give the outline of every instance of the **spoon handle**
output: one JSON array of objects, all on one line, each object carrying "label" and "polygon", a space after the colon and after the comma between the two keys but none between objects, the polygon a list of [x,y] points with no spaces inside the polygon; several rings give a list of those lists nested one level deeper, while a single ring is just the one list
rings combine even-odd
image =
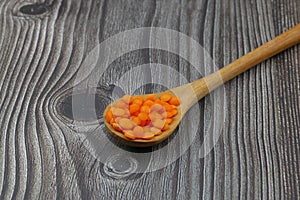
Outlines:
[{"label": "spoon handle", "polygon": [[254,66],[267,59],[299,43],[300,41],[300,23],[268,42],[264,44],[233,62],[217,71],[203,78],[190,83],[190,85],[193,89],[199,100],[212,91],[221,85]]}]

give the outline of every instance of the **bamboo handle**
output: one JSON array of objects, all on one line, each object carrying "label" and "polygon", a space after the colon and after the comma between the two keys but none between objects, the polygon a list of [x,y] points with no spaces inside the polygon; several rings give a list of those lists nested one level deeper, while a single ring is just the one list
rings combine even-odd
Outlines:
[{"label": "bamboo handle", "polygon": [[299,43],[300,41],[300,23],[268,42],[264,44],[233,62],[219,70],[199,80],[195,81],[190,84],[194,90],[197,95],[198,101],[210,92],[221,85],[254,66],[267,59]]}]

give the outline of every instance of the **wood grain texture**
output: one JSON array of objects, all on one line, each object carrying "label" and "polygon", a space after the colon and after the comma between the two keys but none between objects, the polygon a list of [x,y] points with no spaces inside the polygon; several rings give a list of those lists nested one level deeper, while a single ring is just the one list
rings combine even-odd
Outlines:
[{"label": "wood grain texture", "polygon": [[[226,0],[222,1],[194,0],[139,1],[75,0],[32,1],[0,0],[0,182],[0,199],[300,199],[300,193],[300,77],[300,45],[296,46],[246,72],[225,85],[226,119],[222,125],[223,131],[212,151],[202,159],[199,155],[199,149],[203,141],[203,132],[210,127],[205,123],[209,118],[212,103],[208,97],[199,103],[201,123],[194,141],[187,151],[174,162],[160,170],[117,178],[108,169],[107,163],[100,162],[84,144],[85,138],[79,132],[80,128],[55,105],[56,100],[65,97],[74,86],[80,66],[90,51],[99,43],[120,32],[134,28],[155,26],[176,30],[186,34],[200,43],[210,54],[219,68],[227,64],[300,22],[300,2],[296,0]],[[125,54],[113,62],[98,84],[101,94],[108,97],[111,86],[118,78],[132,67],[151,62],[164,64],[173,67],[191,82],[201,77],[186,60],[167,52],[146,49]],[[169,85],[177,85],[181,83],[167,74],[157,73],[158,79],[166,79]],[[140,87],[136,92],[159,91],[160,85]],[[136,74],[131,74],[129,90],[136,86]],[[144,157],[143,168],[150,167],[152,157]],[[203,66],[206,73],[213,72],[212,66]],[[154,78],[145,73],[142,78],[150,81]],[[191,128],[196,125],[187,120]],[[160,155],[162,159],[169,159],[164,155]],[[177,150],[170,147],[169,152]],[[64,106],[70,105],[66,101]]]}]

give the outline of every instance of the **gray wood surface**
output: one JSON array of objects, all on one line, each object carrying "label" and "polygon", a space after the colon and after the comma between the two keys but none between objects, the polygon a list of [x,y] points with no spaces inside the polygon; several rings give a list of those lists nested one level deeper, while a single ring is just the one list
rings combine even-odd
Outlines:
[{"label": "gray wood surface", "polygon": [[[108,164],[110,157],[103,161],[104,154],[113,155],[115,150],[101,143],[101,138],[108,138],[104,135],[98,136],[99,145],[105,147],[97,152],[89,142],[94,141],[80,132],[83,128],[86,132],[104,128],[101,124],[82,127],[72,119],[71,106],[72,99],[83,98],[81,118],[87,121],[93,120],[87,112],[90,108],[89,97],[93,98],[93,92],[83,91],[71,95],[81,64],[96,45],[116,34],[129,29],[144,27],[161,27],[179,31],[191,37],[205,48],[219,68],[227,64],[300,22],[300,0],[190,0],[143,1],[135,0],[122,1],[116,0],[51,0],[44,2],[40,0],[19,1],[15,0],[0,0],[0,166],[0,199],[300,199],[300,145],[300,45],[296,46],[272,58],[229,82],[224,86],[226,107],[224,122],[219,122],[222,131],[212,151],[205,157],[199,156],[199,150],[203,140],[203,134],[209,127],[206,123],[213,103],[209,97],[199,102],[200,118],[203,122],[199,126],[196,136],[188,150],[172,163],[160,169],[147,172],[154,158],[151,153],[136,157],[139,171],[122,174],[129,162],[125,156],[117,157],[112,167]],[[201,77],[187,61],[171,53],[155,50],[142,49],[123,55],[114,61],[98,83],[96,101],[99,116],[108,102],[113,83],[132,67],[152,62],[171,66],[190,81]],[[132,73],[129,78],[128,90],[132,90],[143,79],[152,81],[153,77],[146,73],[137,78],[138,74]],[[170,74],[158,72],[156,78],[165,80],[170,85],[182,84]],[[164,162],[173,152],[177,152],[176,145],[170,145],[166,154],[156,155]],[[136,91],[142,93],[162,89],[159,85],[148,85]],[[192,119],[187,119],[184,123],[191,127],[176,134],[191,134],[194,126]],[[203,70],[210,72],[214,68],[200,64]],[[123,148],[124,152],[141,150]],[[160,147],[156,147],[149,151],[158,152]]]}]

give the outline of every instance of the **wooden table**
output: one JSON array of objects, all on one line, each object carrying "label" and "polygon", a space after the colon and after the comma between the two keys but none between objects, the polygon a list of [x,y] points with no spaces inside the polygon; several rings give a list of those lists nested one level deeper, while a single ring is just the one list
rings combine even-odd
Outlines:
[{"label": "wooden table", "polygon": [[[104,73],[87,71],[93,63],[84,62],[99,44],[127,30],[145,27],[159,27],[179,32],[191,38],[204,48],[215,63],[216,68],[220,68],[300,22],[300,0],[275,0],[171,1],[147,1],[131,0],[127,1],[65,0],[30,0],[26,1],[2,0],[0,4],[0,126],[0,199],[181,199],[300,199],[300,167],[300,45],[296,46],[272,58],[225,84],[222,88],[201,101],[192,110],[197,110],[198,123],[187,117],[182,128],[165,143],[152,149],[140,150],[120,146],[106,133],[101,120],[101,113],[113,94],[120,95],[125,91],[140,93],[155,91],[182,83],[176,75],[180,74],[189,82],[204,76],[197,69],[208,73],[214,71],[214,67],[201,63],[194,67],[189,61],[174,53],[156,49],[138,49],[118,56],[110,63],[103,63],[101,59],[97,65],[99,70],[105,69]],[[205,137],[209,133],[213,134],[214,148],[203,155],[199,150]],[[156,67],[153,74],[148,65],[141,71],[134,71],[135,67],[151,63],[169,66],[168,71],[163,71],[163,67]],[[177,136],[185,139],[186,135],[193,135],[184,148],[180,142],[170,144]],[[125,75],[128,84],[122,88],[115,83]],[[221,108],[212,98],[219,93],[222,98]],[[86,80],[91,77],[98,82],[93,86]],[[102,48],[109,56],[113,53],[110,48]],[[194,49],[178,46],[179,50],[189,49],[191,55]],[[217,121],[218,113],[225,117]],[[112,47],[116,50],[121,43],[117,43]],[[145,80],[152,84],[140,85]],[[159,80],[165,80],[164,84],[159,84]],[[148,37],[146,32],[141,37]]]}]

